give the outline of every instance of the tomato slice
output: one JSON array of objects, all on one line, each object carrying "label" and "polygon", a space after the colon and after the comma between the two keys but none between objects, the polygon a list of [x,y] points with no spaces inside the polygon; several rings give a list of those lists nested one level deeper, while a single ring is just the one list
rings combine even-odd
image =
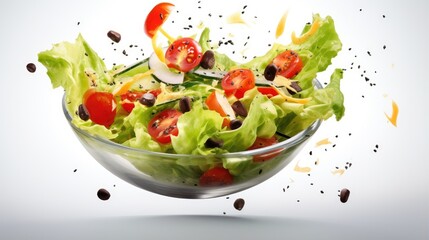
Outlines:
[{"label": "tomato slice", "polygon": [[202,58],[202,51],[201,47],[198,42],[191,38],[182,38],[178,39],[171,44],[167,50],[165,54],[166,63],[168,67],[176,69],[182,72],[188,72],[198,66]]},{"label": "tomato slice", "polygon": [[103,125],[108,129],[114,121],[116,114],[116,108],[117,104],[113,94],[106,92],[99,92],[92,88],[85,92],[83,99],[83,105],[87,110],[91,121],[99,125]]},{"label": "tomato slice", "polygon": [[175,136],[179,135],[178,134],[177,124],[178,118],[183,114],[177,110],[173,109],[166,109],[157,114],[153,117],[149,123],[148,128],[148,132],[154,140],[162,144],[166,144],[171,142],[171,135]]},{"label": "tomato slice", "polygon": [[[119,97],[121,98],[121,105],[124,110],[129,113],[131,113],[131,112],[135,106],[135,102],[139,100],[143,95],[143,94],[147,92],[143,91],[138,92],[136,91],[129,91]],[[153,94],[156,98],[158,96],[161,91],[160,89],[154,89],[156,90],[152,90],[148,91],[148,92]]]},{"label": "tomato slice", "polygon": [[227,73],[224,77],[221,82],[222,89],[224,90],[226,95],[233,95],[239,99],[243,97],[246,91],[255,87],[255,79],[254,75],[252,71],[248,69],[236,69]]},{"label": "tomato slice", "polygon": [[291,50],[286,50],[273,59],[273,64],[277,66],[278,70],[277,74],[278,74],[286,78],[292,78],[298,74],[301,70],[303,68],[303,64],[301,59],[296,52],[295,52]]},{"label": "tomato slice", "polygon": [[156,5],[149,13],[146,18],[144,28],[146,34],[151,38],[153,37],[160,26],[165,22],[174,6],[174,4],[170,3],[164,2]]},{"label": "tomato slice", "polygon": [[[265,147],[278,143],[278,142],[275,136],[274,136],[270,138],[263,138],[257,137],[255,141],[252,146],[251,146],[247,149],[249,150],[257,149]],[[256,162],[263,162],[269,160],[273,158],[281,153],[282,149],[278,149],[280,150],[275,150],[270,152],[258,155],[253,156],[253,161]]]},{"label": "tomato slice", "polygon": [[274,96],[278,95],[278,92],[274,89],[271,87],[258,87],[257,90],[261,93],[265,95],[270,98]]},{"label": "tomato slice", "polygon": [[126,93],[121,95],[121,105],[124,110],[129,113],[132,111],[135,105],[135,102],[139,100],[142,96],[145,93],[143,92],[128,92]]},{"label": "tomato slice", "polygon": [[228,185],[232,183],[233,181],[233,176],[229,173],[228,169],[226,169],[222,167],[215,167],[210,169],[203,173],[199,180],[199,185],[202,186],[206,187],[213,186],[219,186]]}]

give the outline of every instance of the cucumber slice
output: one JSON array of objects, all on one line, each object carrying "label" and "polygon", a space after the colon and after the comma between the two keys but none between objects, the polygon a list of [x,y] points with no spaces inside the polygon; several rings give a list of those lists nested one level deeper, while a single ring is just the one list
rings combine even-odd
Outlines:
[{"label": "cucumber slice", "polygon": [[143,60],[135,63],[134,64],[123,69],[119,72],[113,75],[115,76],[112,77],[117,77],[131,71],[131,70],[135,69],[140,66],[140,67],[144,69],[148,64],[148,58],[147,58]]},{"label": "cucumber slice", "polygon": [[196,75],[197,75],[203,78],[209,79],[213,79],[220,80],[228,73],[224,71],[216,71],[208,69],[199,68],[192,73]]},{"label": "cucumber slice", "polygon": [[183,83],[185,74],[182,72],[174,72],[169,69],[166,65],[165,63],[161,62],[155,53],[154,53],[150,56],[149,61],[149,69],[153,70],[153,74],[155,78],[165,83],[170,84],[179,84]]}]

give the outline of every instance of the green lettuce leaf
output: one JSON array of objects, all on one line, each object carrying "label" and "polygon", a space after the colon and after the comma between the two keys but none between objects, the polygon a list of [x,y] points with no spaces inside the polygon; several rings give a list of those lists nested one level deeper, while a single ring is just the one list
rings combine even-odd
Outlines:
[{"label": "green lettuce leaf", "polygon": [[171,138],[173,147],[177,153],[188,154],[201,154],[206,155],[213,152],[214,149],[206,149],[204,145],[208,138],[209,138],[219,131],[222,127],[223,119],[217,112],[203,109],[202,101],[198,101],[193,104],[191,111],[185,113],[178,119],[177,125],[179,132],[178,136],[172,136]]},{"label": "green lettuce leaf", "polygon": [[222,131],[215,135],[215,138],[221,139],[224,143],[222,148],[230,152],[242,151],[245,150],[251,146],[257,137],[266,137],[264,138],[272,137],[275,133],[277,128],[274,120],[277,118],[277,112],[273,103],[264,95],[258,92],[256,88],[253,88],[245,93],[243,101],[246,102],[246,99],[252,99],[251,103],[250,103],[247,117],[244,119],[241,127],[234,130]]},{"label": "green lettuce leaf", "polygon": [[116,131],[120,126],[121,119],[115,120],[116,124],[115,123],[108,129],[103,126],[93,124],[89,121],[84,121],[74,115],[82,101],[82,97],[91,84],[96,84],[99,89],[107,90],[110,87],[108,83],[110,79],[103,61],[84,39],[80,34],[74,43],[67,42],[63,42],[53,45],[52,49],[38,53],[38,61],[44,65],[47,70],[47,74],[50,78],[53,88],[62,87],[65,91],[65,95],[66,107],[68,111],[73,118],[73,123],[77,126],[93,134],[110,139],[117,137]]}]

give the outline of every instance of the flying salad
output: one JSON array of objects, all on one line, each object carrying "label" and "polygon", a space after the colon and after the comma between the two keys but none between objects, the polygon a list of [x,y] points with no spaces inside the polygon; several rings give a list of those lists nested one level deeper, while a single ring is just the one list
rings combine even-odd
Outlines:
[{"label": "flying salad", "polygon": [[206,28],[196,37],[171,37],[162,26],[174,7],[172,3],[160,3],[154,7],[147,17],[144,26],[145,32],[151,40],[154,51],[150,57],[131,66],[108,69],[103,61],[80,34],[74,43],[64,42],[53,45],[52,49],[38,53],[38,59],[46,68],[54,88],[61,87],[65,89],[65,99],[73,124],[89,133],[129,147],[159,152],[206,155],[242,151],[271,145],[292,137],[319,119],[325,120],[333,116],[339,121],[344,114],[343,95],[340,89],[341,69],[335,69],[331,76],[330,83],[321,89],[316,89],[312,83],[318,72],[324,71],[343,46],[336,32],[332,18],[314,14],[312,22],[305,25],[300,36],[293,34],[289,44],[274,43],[267,53],[244,63],[236,62],[226,55],[212,48],[210,38],[210,29]]}]

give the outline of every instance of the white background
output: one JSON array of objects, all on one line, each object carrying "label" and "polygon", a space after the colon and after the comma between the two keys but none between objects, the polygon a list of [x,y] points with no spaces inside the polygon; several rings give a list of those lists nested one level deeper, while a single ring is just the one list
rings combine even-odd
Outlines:
[{"label": "white background", "polygon": [[[2,4],[0,11],[1,38],[0,43],[1,94],[0,143],[0,239],[165,239],[169,237],[177,239],[261,239],[429,239],[428,176],[428,127],[427,100],[429,57],[427,27],[429,7],[427,1],[339,1],[332,0],[280,1],[268,0],[256,2],[234,1],[186,1],[175,2],[180,12],[171,16],[176,22],[165,27],[173,33],[188,35],[202,31],[195,26],[202,21],[220,34],[212,37],[219,40],[221,36],[234,37],[234,50],[250,56],[252,52],[263,53],[274,40],[273,36],[277,22],[285,11],[289,11],[285,34],[279,41],[288,43],[291,31],[300,32],[303,25],[310,20],[313,13],[333,16],[344,48],[327,72],[318,77],[322,82],[327,81],[333,66],[346,69],[342,86],[346,101],[346,115],[340,122],[332,121],[325,122],[316,135],[294,162],[273,178],[251,189],[226,197],[204,200],[188,200],[165,197],[141,190],[119,179],[100,166],[82,147],[67,124],[61,109],[62,89],[52,90],[45,68],[37,62],[37,53],[51,48],[51,44],[63,41],[73,41],[80,32],[110,67],[114,62],[129,64],[142,58],[140,48],[148,56],[151,52],[148,39],[141,30],[145,17],[156,1],[40,1],[30,2],[20,0]],[[227,15],[242,11],[246,4],[244,18],[249,25],[226,25]],[[399,105],[398,127],[389,123],[384,113],[390,116],[392,99]],[[112,29],[122,33],[121,43],[112,45],[105,34]],[[350,188],[351,194],[348,203],[341,203],[337,194],[341,188]],[[109,201],[102,201],[95,196],[99,188],[106,188],[111,194]],[[246,203],[242,211],[234,210],[233,203],[236,198],[244,198]],[[343,168],[349,161],[353,165],[342,175],[332,174],[336,167]],[[311,167],[310,175],[293,170],[296,165]],[[37,67],[36,73],[29,73],[24,66],[33,61]],[[317,147],[316,142],[327,137],[332,143]],[[189,31],[181,30],[189,21],[194,27]],[[247,45],[243,46],[247,35],[252,36]],[[130,54],[127,58],[121,52],[125,49]],[[129,44],[137,44],[139,48],[129,48]]]}]

